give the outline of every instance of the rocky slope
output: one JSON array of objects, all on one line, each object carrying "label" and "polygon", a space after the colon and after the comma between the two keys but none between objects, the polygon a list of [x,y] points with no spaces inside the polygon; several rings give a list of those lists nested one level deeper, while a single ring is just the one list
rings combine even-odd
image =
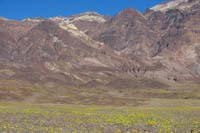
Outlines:
[{"label": "rocky slope", "polygon": [[162,64],[165,64],[169,69],[173,70],[175,76],[177,80],[181,80],[188,79],[194,80],[199,77],[199,50],[200,36],[199,32],[200,18],[200,0],[178,0],[176,1],[172,1],[168,3],[162,4],[162,7],[169,7],[164,10],[158,6],[151,9],[156,11],[150,11],[145,14],[146,15],[151,26],[156,31],[159,36],[155,45],[154,46],[154,57],[160,57]]},{"label": "rocky slope", "polygon": [[[29,18],[22,21],[9,20],[4,18],[0,18],[0,77],[2,83],[5,80],[15,80],[25,83],[47,87],[70,86],[75,87],[94,87],[101,86],[111,88],[142,88],[149,88],[147,87],[160,88],[170,86],[176,82],[189,81],[198,82],[200,78],[200,9],[200,4],[199,0],[174,0],[154,7],[143,14],[133,9],[127,9],[121,12],[117,15],[113,17],[103,16],[94,12],[89,12],[69,17],[56,17],[48,19],[38,18],[33,19]],[[142,81],[135,86],[134,81]]]}]

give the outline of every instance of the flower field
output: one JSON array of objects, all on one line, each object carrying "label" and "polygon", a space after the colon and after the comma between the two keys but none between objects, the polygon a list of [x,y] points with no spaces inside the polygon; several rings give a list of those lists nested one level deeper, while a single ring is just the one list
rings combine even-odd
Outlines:
[{"label": "flower field", "polygon": [[136,133],[140,132],[159,133],[196,133],[200,132],[200,107],[195,106],[187,107],[148,107],[144,106],[138,107],[116,107],[94,106],[68,105],[58,105],[48,104],[50,105],[29,104],[15,103],[17,104],[6,103],[2,103],[0,106],[0,132],[3,133]]}]

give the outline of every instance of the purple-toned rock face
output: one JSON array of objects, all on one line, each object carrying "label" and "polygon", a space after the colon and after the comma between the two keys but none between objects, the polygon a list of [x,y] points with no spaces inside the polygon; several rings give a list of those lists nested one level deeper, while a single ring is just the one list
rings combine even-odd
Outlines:
[{"label": "purple-toned rock face", "polygon": [[[48,19],[37,18],[35,19],[28,19],[21,21],[8,20],[4,18],[0,18],[0,69],[4,70],[5,68],[13,72],[12,74],[0,74],[0,79],[14,79],[23,80],[35,84],[53,84],[71,86],[96,86],[102,86],[128,88],[136,85],[129,82],[143,79],[152,81],[151,85],[162,87],[167,85],[159,83],[160,81],[167,84],[172,81],[177,82],[186,80],[197,81],[200,77],[200,4],[199,0],[175,0],[157,6],[150,9],[143,14],[133,9],[127,9],[121,12],[117,15],[113,17],[103,16],[94,12],[89,12],[69,17],[56,17]],[[141,84],[142,87],[148,86],[148,84]],[[140,87],[139,82],[136,87]]]}]

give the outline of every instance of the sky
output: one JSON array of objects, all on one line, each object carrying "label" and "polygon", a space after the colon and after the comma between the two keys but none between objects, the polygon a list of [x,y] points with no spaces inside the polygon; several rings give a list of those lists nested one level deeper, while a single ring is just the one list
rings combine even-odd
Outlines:
[{"label": "sky", "polygon": [[163,2],[167,0],[0,0],[0,16],[3,17],[11,19],[21,20],[25,18],[43,17],[46,18],[57,16],[69,16],[89,11],[95,11],[103,15],[115,16],[113,15],[115,15],[126,8],[133,8],[143,12],[147,9],[154,6],[155,5]]}]

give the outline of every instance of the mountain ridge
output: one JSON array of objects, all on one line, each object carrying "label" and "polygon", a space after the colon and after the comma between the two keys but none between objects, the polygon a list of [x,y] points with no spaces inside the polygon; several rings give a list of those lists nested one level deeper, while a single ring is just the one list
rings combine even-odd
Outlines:
[{"label": "mountain ridge", "polygon": [[199,57],[200,45],[200,18],[200,13],[198,0],[186,1],[195,5],[189,6],[184,10],[177,8],[169,8],[165,11],[155,10],[151,9],[143,14],[136,10],[129,8],[112,17],[102,16],[98,13],[90,12],[80,14],[69,17],[55,17],[47,19],[40,18],[32,19],[29,18],[22,21],[18,21],[5,19],[0,19],[0,82],[14,80],[21,82],[22,86],[28,83],[34,86],[40,86],[46,88],[69,87],[73,87],[110,88],[130,88],[134,89],[151,87],[156,88],[170,88],[187,81],[193,82],[198,84],[200,77],[200,61]]}]

